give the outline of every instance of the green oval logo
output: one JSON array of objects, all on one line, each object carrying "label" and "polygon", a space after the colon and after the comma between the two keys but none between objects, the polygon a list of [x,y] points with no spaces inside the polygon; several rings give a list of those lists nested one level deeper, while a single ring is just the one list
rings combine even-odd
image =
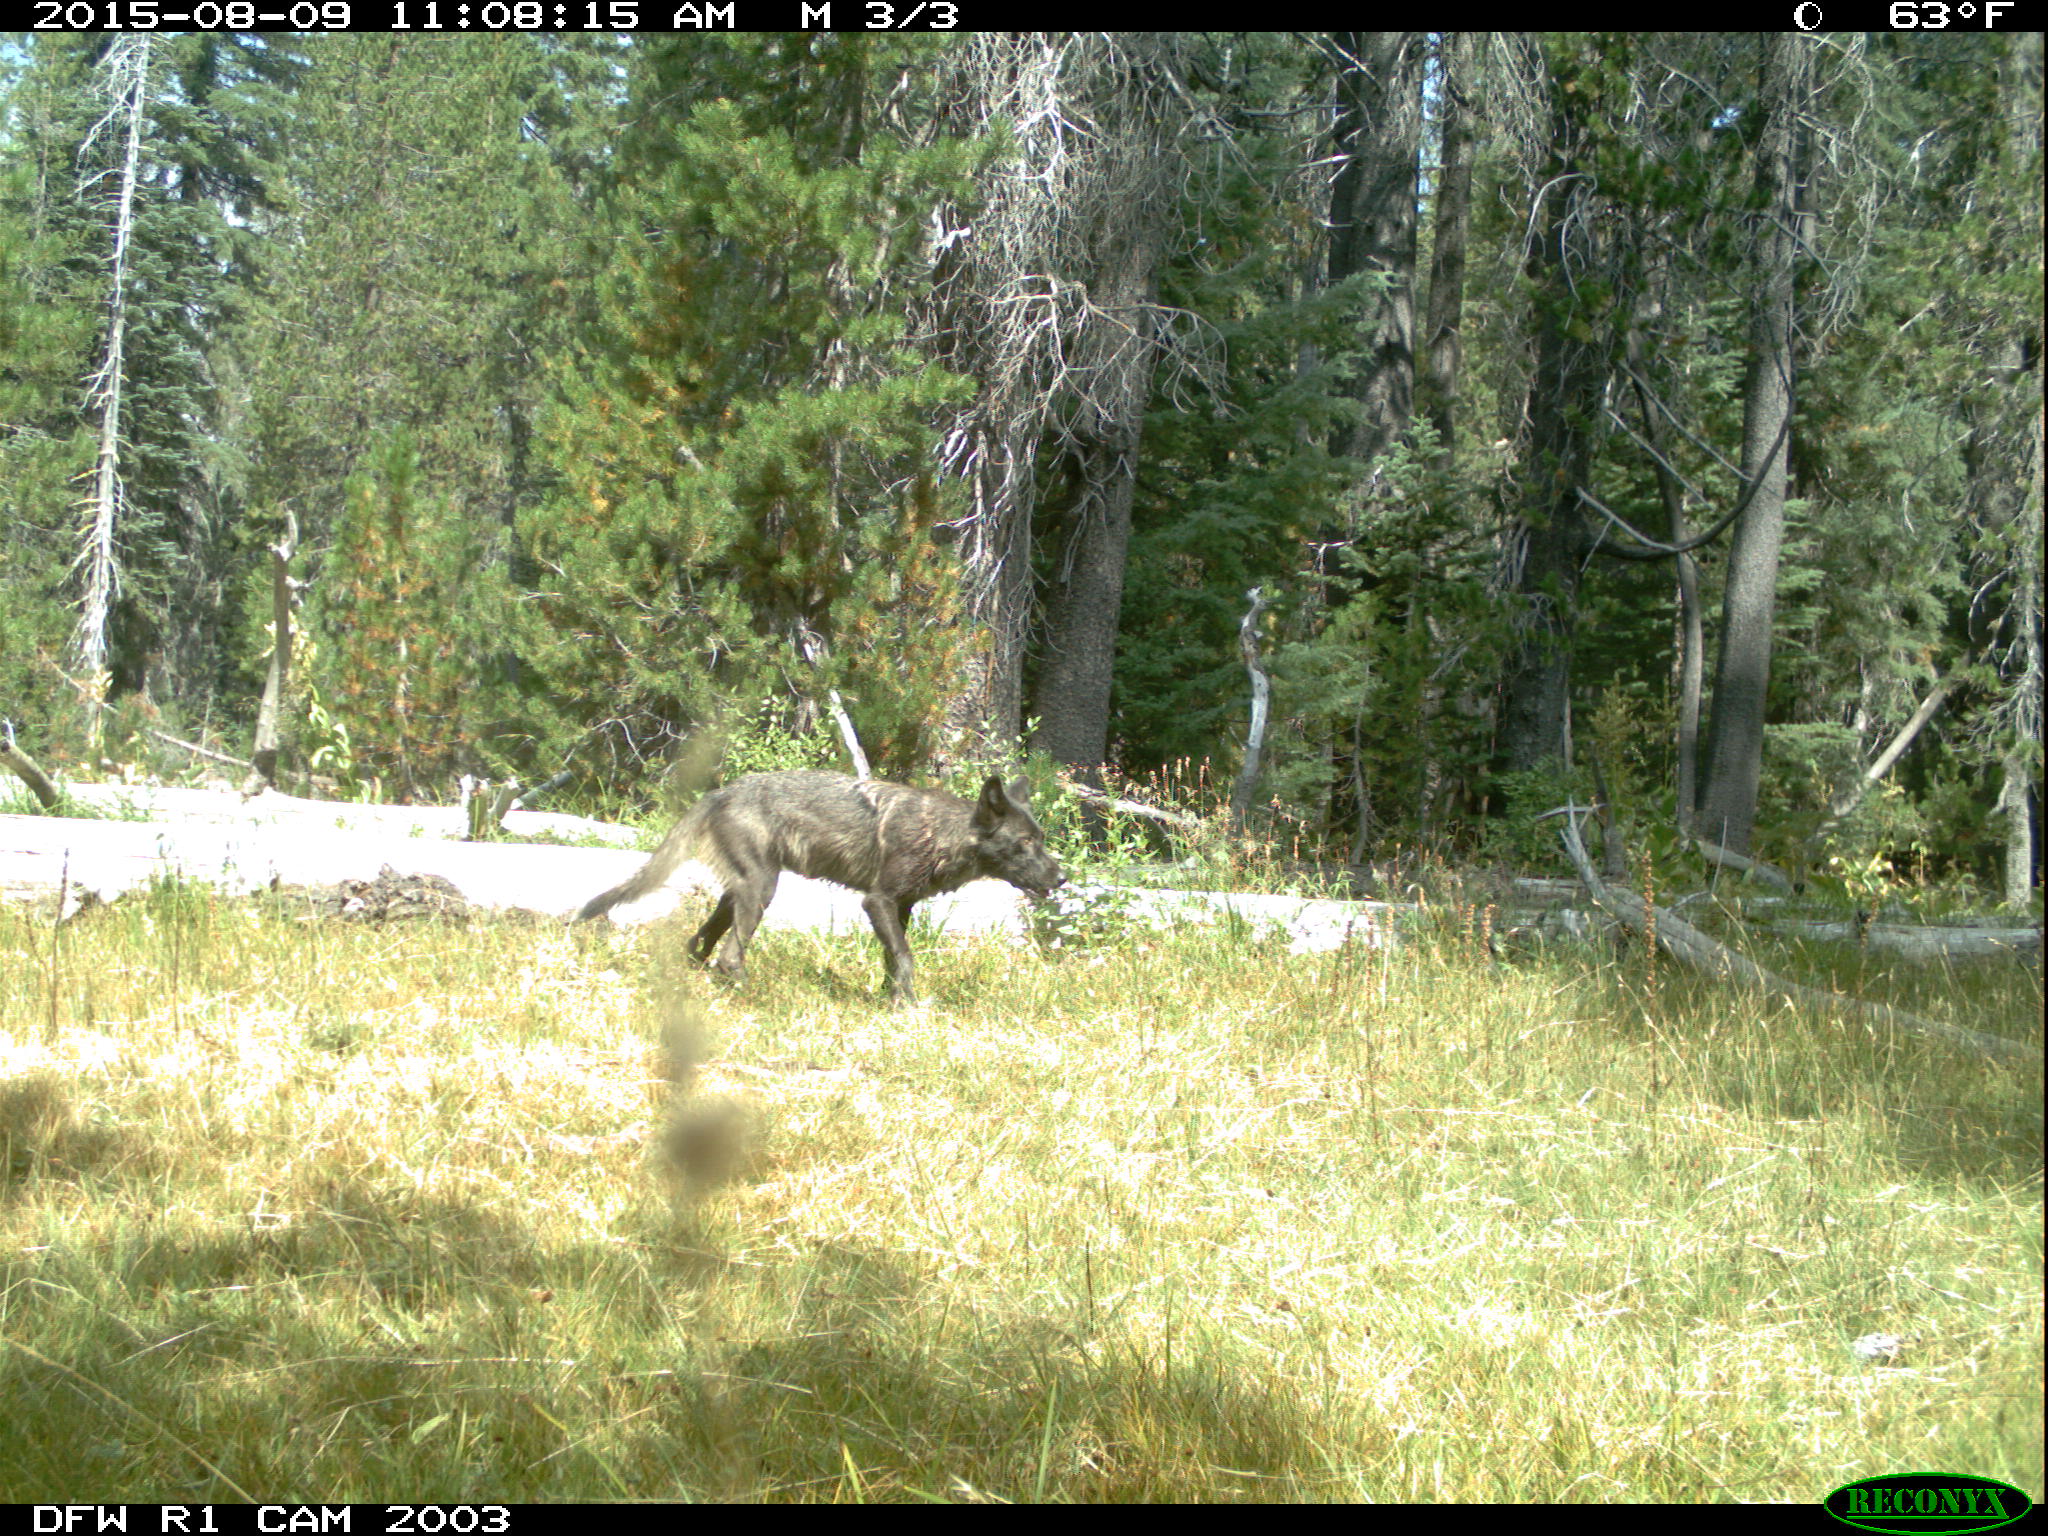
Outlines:
[{"label": "green oval logo", "polygon": [[1955,1536],[1994,1529],[2022,1518],[2032,1506],[2029,1497],[2013,1485],[1977,1476],[1928,1472],[1874,1477],[1844,1485],[1827,1496],[1823,1505],[1834,1518],[1865,1530],[1900,1536]]}]

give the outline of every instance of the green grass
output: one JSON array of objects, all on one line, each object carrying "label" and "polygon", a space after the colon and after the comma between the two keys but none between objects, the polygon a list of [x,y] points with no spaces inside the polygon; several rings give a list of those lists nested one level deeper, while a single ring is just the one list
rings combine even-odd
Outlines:
[{"label": "green grass", "polygon": [[[1954,1056],[1582,949],[1497,968],[1456,921],[1394,955],[1303,956],[1220,929],[1127,935],[1072,954],[917,938],[924,1011],[882,1007],[873,941],[766,935],[736,995],[677,965],[680,935],[517,923],[363,929],[168,888],[51,931],[46,917],[0,910],[0,1501],[387,1500],[1814,1500],[1851,1478],[1938,1467],[2042,1488],[2041,1079]],[[2004,965],[1927,978],[1850,957],[1778,951],[1768,961],[1957,1023],[2040,1039],[2039,973]],[[1850,1341],[1880,1330],[1909,1339],[1895,1364],[1859,1360]]]},{"label": "green grass", "polygon": [[134,822],[151,820],[150,811],[124,797],[111,802],[82,799],[60,788],[56,806],[45,808],[27,786],[9,779],[0,781],[0,815],[42,816],[73,819],[127,821]]}]

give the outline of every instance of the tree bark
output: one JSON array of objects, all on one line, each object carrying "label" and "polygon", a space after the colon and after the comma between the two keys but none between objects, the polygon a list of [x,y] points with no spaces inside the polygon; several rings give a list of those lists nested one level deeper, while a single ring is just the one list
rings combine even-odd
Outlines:
[{"label": "tree bark", "polygon": [[1447,463],[1454,455],[1458,382],[1462,359],[1462,316],[1472,172],[1468,151],[1470,136],[1467,78],[1473,51],[1470,34],[1445,33],[1439,48],[1441,145],[1429,285],[1424,330],[1424,355],[1420,394],[1434,430],[1439,458]]},{"label": "tree bark", "polygon": [[1683,548],[1690,536],[1683,489],[1672,467],[1669,437],[1662,413],[1650,396],[1647,352],[1642,331],[1662,316],[1661,287],[1665,275],[1661,267],[1653,274],[1645,274],[1645,302],[1627,337],[1627,356],[1646,441],[1651,448],[1654,470],[1666,518],[1668,543],[1679,552],[1674,555],[1675,569],[1678,716],[1676,730],[1676,818],[1681,835],[1691,833],[1696,794],[1697,750],[1704,664],[1703,620],[1698,588],[1698,563]]},{"label": "tree bark", "polygon": [[1046,597],[1043,654],[1032,705],[1040,723],[1034,742],[1059,763],[1092,770],[1106,759],[1111,685],[1143,417],[1154,365],[1151,315],[1163,238],[1162,209],[1132,212],[1128,224],[1103,231],[1107,247],[1098,283],[1092,286],[1091,323],[1081,339],[1086,394],[1068,438],[1067,463],[1073,496],[1058,525],[1065,549],[1056,552]]},{"label": "tree bark", "polygon": [[1578,169],[1587,103],[1553,82],[1551,153],[1538,182],[1541,232],[1528,257],[1538,316],[1536,363],[1528,394],[1529,439],[1520,476],[1518,521],[1507,535],[1502,584],[1511,591],[1513,635],[1504,664],[1499,758],[1510,772],[1566,764],[1571,654],[1578,585],[1588,537],[1578,491],[1588,477],[1593,427],[1606,370],[1597,342],[1573,335],[1587,326],[1575,285],[1596,254],[1593,249],[1592,187]]},{"label": "tree bark", "polygon": [[1018,467],[1018,445],[1006,438],[982,443],[981,454],[1002,461],[972,472],[978,500],[986,510],[972,517],[959,544],[967,598],[967,619],[977,630],[982,643],[965,658],[960,681],[947,706],[948,725],[968,739],[978,739],[1005,751],[1022,736],[1024,663],[1030,625],[1032,592],[1030,523],[1035,484],[1026,447],[1023,468]]},{"label": "tree bark", "polygon": [[1076,40],[1051,35],[986,33],[965,40],[933,132],[985,136],[998,119],[1014,124],[1011,157],[989,168],[985,203],[973,212],[948,205],[939,210],[939,247],[930,296],[919,312],[918,327],[947,366],[984,382],[944,440],[945,468],[969,483],[973,505],[955,529],[967,618],[983,642],[969,654],[947,707],[948,724],[961,740],[1001,754],[1013,749],[1022,731],[1024,667],[1032,609],[1032,522],[1036,493],[1036,453],[1051,405],[1049,347],[1065,344],[1065,329],[1055,298],[1060,288],[1061,180],[1054,174],[1074,93]]},{"label": "tree bark", "polygon": [[1172,43],[1153,33],[1119,37],[1097,89],[1095,128],[1104,148],[1090,184],[1095,201],[1079,215],[1090,218],[1085,304],[1077,324],[1070,328],[1061,384],[1065,417],[1059,437],[1069,496],[1047,532],[1051,571],[1046,590],[1042,659],[1031,702],[1039,723],[1034,742],[1060,763],[1090,771],[1106,760],[1114,662],[1141,433],[1158,351],[1155,324],[1158,271],[1174,206],[1172,123],[1179,108],[1167,96],[1173,72]]},{"label": "tree bark", "polygon": [[2002,875],[2002,905],[2010,910],[2024,911],[2028,906],[2033,884],[2034,854],[2036,843],[2036,815],[2026,757],[2020,750],[2009,750],[2002,763],[2002,780],[1997,810],[2004,820]]},{"label": "tree bark", "polygon": [[1270,681],[1260,658],[1258,621],[1268,602],[1261,588],[1255,587],[1246,593],[1250,605],[1240,625],[1240,652],[1250,678],[1252,693],[1251,709],[1244,759],[1232,794],[1231,817],[1233,829],[1242,831],[1259,775],[1266,731],[1270,692]]},{"label": "tree bark", "polygon": [[[2001,675],[2001,695],[1987,712],[1981,729],[1998,745],[2002,778],[1997,810],[2004,823],[2003,904],[2024,911],[2036,882],[2043,741],[2042,519],[2044,467],[2042,384],[2037,313],[1990,339],[1994,355],[1986,360],[1999,391],[1976,409],[1965,451],[1973,516],[1981,535],[1980,593],[2002,593],[2003,613],[1989,614],[1990,651]],[[2001,160],[2013,219],[2026,249],[2038,251],[2042,225],[2042,197],[2038,174],[2042,129],[2042,38],[2039,32],[2013,34],[1999,63],[1998,88],[2005,129]]]},{"label": "tree bark", "polygon": [[[1363,275],[1378,276],[1381,285],[1368,297],[1359,326],[1359,358],[1342,387],[1359,405],[1358,420],[1333,434],[1332,451],[1355,458],[1366,468],[1409,435],[1414,409],[1414,295],[1417,252],[1417,178],[1422,112],[1422,70],[1428,35],[1420,32],[1337,32],[1329,35],[1330,50],[1339,58],[1331,152],[1338,168],[1331,188],[1327,274],[1332,285]],[[1354,823],[1353,847],[1363,843],[1370,817],[1355,742],[1335,734],[1328,743],[1331,827]],[[1326,575],[1324,601],[1332,612],[1356,590],[1348,578]],[[1356,528],[1331,528],[1318,540],[1334,549],[1351,540]]]},{"label": "tree bark", "polygon": [[[1138,422],[1148,393],[1153,346],[1148,313],[1119,313],[1132,291],[1150,303],[1151,275],[1134,286],[1118,264],[1156,265],[1169,205],[1176,44],[1170,34],[984,34],[966,42],[934,131],[978,136],[1006,123],[1014,152],[989,175],[982,207],[941,210],[941,257],[919,327],[943,361],[984,383],[946,438],[945,463],[973,486],[973,509],[956,525],[969,620],[988,638],[969,660],[948,707],[948,724],[1003,751],[1014,747],[1023,724],[1025,667],[1033,604],[1033,529],[1040,447],[1051,434],[1081,485],[1055,555],[1059,590],[1050,595],[1061,680],[1037,688],[1033,707],[1052,714],[1063,751],[1102,755],[1107,713],[1105,683],[1122,580]],[[1126,363],[1143,364],[1136,405],[1124,401]],[[1073,711],[1102,716],[1094,730],[1069,717]]]},{"label": "tree bark", "polygon": [[1729,556],[1706,754],[1695,826],[1700,834],[1738,853],[1749,851],[1757,804],[1771,659],[1775,592],[1784,527],[1790,435],[1784,428],[1793,407],[1794,276],[1802,201],[1798,157],[1801,117],[1810,93],[1810,49],[1797,35],[1768,35],[1758,96],[1765,116],[1755,175],[1763,222],[1754,247],[1750,357],[1745,397],[1742,475],[1756,487],[1735,527]]},{"label": "tree bark", "polygon": [[1387,281],[1368,312],[1364,362],[1349,391],[1362,407],[1360,422],[1342,437],[1338,450],[1369,462],[1397,443],[1410,427],[1414,392],[1413,297],[1416,256],[1416,179],[1420,123],[1420,86],[1426,34],[1410,32],[1335,33],[1332,40],[1346,61],[1337,78],[1337,115],[1332,148],[1340,163],[1331,194],[1329,275],[1332,285],[1363,272],[1381,273]]},{"label": "tree bark", "polygon": [[4,728],[4,740],[0,740],[0,766],[10,770],[23,781],[45,809],[56,809],[61,798],[61,792],[37,762],[27,754],[21,751],[15,741],[12,723],[7,721]]},{"label": "tree bark", "polygon": [[[1471,34],[1445,33],[1438,49],[1441,143],[1419,397],[1434,431],[1438,466],[1447,471],[1454,462],[1459,375],[1462,361],[1462,315],[1471,185],[1469,102],[1466,95],[1474,50]],[[1417,829],[1424,843],[1435,837],[1444,793],[1443,745],[1440,730],[1446,691],[1445,679],[1434,669],[1421,685],[1418,709]],[[1411,608],[1409,623],[1424,627],[1435,655],[1448,650],[1447,630],[1420,595]],[[1441,574],[1442,550],[1435,540],[1424,552],[1421,587],[1429,589]]]},{"label": "tree bark", "polygon": [[275,785],[281,735],[280,718],[293,653],[293,614],[297,584],[290,574],[290,563],[296,551],[298,532],[295,516],[287,512],[286,531],[270,549],[273,583],[273,645],[252,748],[250,775],[244,786],[244,793],[252,793],[266,785]]}]

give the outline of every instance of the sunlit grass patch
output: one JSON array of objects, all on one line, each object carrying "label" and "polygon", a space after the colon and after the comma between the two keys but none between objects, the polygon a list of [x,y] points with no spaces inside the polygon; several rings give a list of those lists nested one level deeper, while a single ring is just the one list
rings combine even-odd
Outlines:
[{"label": "sunlit grass patch", "polygon": [[[681,964],[673,928],[629,935],[529,924],[327,924],[181,892],[84,916],[53,935],[45,918],[0,914],[0,1469],[17,1499],[594,1499],[1814,1499],[1846,1479],[1934,1465],[2040,1486],[2040,1079],[1865,1031],[1587,949],[1501,965],[1459,920],[1423,929],[1398,950],[1307,955],[1219,927],[1103,934],[1069,952],[988,939],[923,945],[924,1008],[885,1007],[870,938],[766,934],[737,993]],[[2039,975],[2011,967],[1960,974],[1945,993],[1864,971],[1975,1028],[2037,1031]],[[1903,1342],[1879,1360],[1851,1346],[1879,1331]]]}]

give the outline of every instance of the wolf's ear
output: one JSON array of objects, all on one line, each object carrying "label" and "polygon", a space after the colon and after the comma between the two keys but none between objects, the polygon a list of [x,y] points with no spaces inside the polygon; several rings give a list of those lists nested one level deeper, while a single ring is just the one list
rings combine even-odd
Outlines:
[{"label": "wolf's ear", "polygon": [[1020,775],[1009,783],[1007,790],[1010,800],[1019,808],[1028,808],[1030,796],[1030,783],[1027,777]]},{"label": "wolf's ear", "polygon": [[1000,778],[992,775],[985,780],[976,807],[976,822],[980,825],[991,826],[1001,821],[1012,810],[1012,801]]}]

